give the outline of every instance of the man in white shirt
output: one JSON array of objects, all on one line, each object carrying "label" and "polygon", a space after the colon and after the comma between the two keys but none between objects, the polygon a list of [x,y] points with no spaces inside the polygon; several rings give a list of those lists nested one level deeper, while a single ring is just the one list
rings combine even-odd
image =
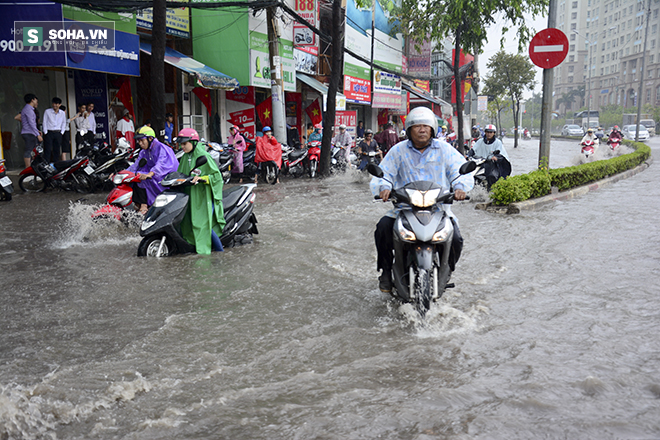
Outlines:
[{"label": "man in white shirt", "polygon": [[87,104],[88,119],[90,127],[90,130],[95,136],[97,127],[95,119],[94,110],[94,103],[91,102]]},{"label": "man in white shirt", "polygon": [[130,117],[129,111],[125,108],[122,113],[122,118],[117,122],[116,131],[116,136],[117,140],[123,137],[128,141],[131,146],[131,148],[135,148],[134,134],[135,130],[133,122]]},{"label": "man in white shirt", "polygon": [[63,135],[66,129],[67,119],[64,111],[59,110],[62,102],[60,98],[54,97],[52,100],[52,108],[45,110],[43,118],[42,131],[44,135],[43,140],[43,156],[48,162],[60,160]]}]

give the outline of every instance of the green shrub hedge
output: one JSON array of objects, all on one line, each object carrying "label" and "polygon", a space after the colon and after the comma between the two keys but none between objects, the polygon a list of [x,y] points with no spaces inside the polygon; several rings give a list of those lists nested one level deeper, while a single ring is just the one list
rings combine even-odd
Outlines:
[{"label": "green shrub hedge", "polygon": [[651,153],[651,148],[642,143],[623,141],[635,149],[634,152],[625,155],[565,168],[546,170],[542,169],[523,175],[511,176],[506,179],[501,179],[492,186],[490,197],[495,205],[504,205],[546,195],[551,192],[551,187],[556,187],[561,191],[566,190],[602,179],[636,167],[648,159]]}]

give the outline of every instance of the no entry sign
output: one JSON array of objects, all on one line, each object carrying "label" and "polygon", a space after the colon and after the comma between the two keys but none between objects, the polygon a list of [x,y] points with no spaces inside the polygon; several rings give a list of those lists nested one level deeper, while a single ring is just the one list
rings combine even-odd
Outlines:
[{"label": "no entry sign", "polygon": [[567,37],[561,30],[553,28],[549,28],[539,32],[535,35],[530,43],[529,50],[529,55],[532,62],[537,66],[546,69],[553,68],[560,64],[565,58],[568,52],[569,45]]}]

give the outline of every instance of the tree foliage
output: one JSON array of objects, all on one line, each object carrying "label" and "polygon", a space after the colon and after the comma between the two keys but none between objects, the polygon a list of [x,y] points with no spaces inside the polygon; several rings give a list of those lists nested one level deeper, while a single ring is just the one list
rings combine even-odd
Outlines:
[{"label": "tree foliage", "polygon": [[[510,100],[514,118],[515,121],[519,121],[520,109],[523,93],[527,90],[533,89],[535,85],[535,70],[533,65],[526,56],[518,54],[508,54],[503,51],[500,51],[489,60],[487,65],[489,69],[489,76],[485,78],[485,83],[489,90],[495,94],[506,94]],[[514,137],[514,148],[517,147],[518,136]],[[518,126],[518,122],[514,122],[514,126]]]},{"label": "tree foliage", "polygon": [[[547,11],[549,0],[429,0],[422,2],[415,0],[403,0],[397,17],[400,21],[401,31],[419,42],[429,39],[439,42],[449,38],[454,41],[454,48],[473,54],[481,53],[488,36],[488,29],[497,21],[505,24],[502,33],[502,45],[504,36],[511,26],[516,28],[519,42],[519,51],[522,51],[532,35],[532,31],[527,25],[524,14],[538,15]],[[463,147],[463,105],[459,98],[457,103],[458,135],[459,147]],[[456,49],[453,63],[455,79],[459,77],[458,62],[460,51]],[[460,96],[460,81],[455,81],[456,96]]]}]

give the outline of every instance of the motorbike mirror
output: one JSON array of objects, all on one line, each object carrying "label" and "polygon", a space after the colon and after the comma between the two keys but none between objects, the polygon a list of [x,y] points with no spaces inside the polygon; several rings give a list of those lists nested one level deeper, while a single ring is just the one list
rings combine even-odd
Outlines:
[{"label": "motorbike mirror", "polygon": [[141,168],[145,166],[147,162],[147,159],[146,158],[142,158],[139,162],[139,168]]},{"label": "motorbike mirror", "polygon": [[382,178],[384,174],[382,170],[379,166],[372,163],[371,163],[367,165],[367,171],[372,175],[379,178]]},{"label": "motorbike mirror", "polygon": [[476,162],[472,161],[467,161],[460,167],[459,172],[462,175],[468,174],[475,170],[477,166]]},{"label": "motorbike mirror", "polygon": [[199,156],[196,160],[194,169],[195,168],[197,168],[207,163],[207,158],[205,155],[201,155],[203,156]]}]

